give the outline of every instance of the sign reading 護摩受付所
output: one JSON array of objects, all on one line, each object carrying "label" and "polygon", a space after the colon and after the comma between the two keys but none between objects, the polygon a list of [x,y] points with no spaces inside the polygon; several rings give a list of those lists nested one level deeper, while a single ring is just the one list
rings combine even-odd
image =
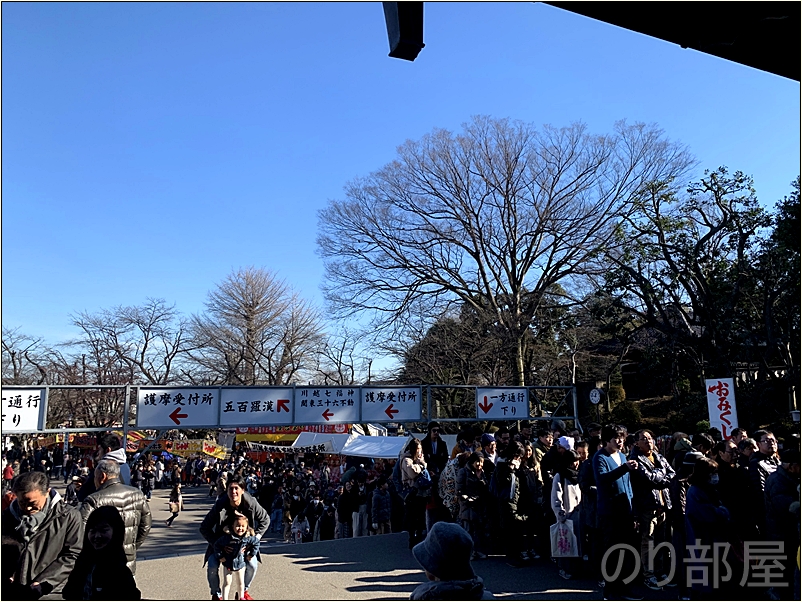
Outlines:
[{"label": "sign reading \u8b77\u6469\u53d7\u4ed8\u6240", "polygon": [[138,392],[137,415],[136,423],[138,428],[174,428],[197,427],[213,427],[217,426],[219,418],[218,414],[220,405],[219,388],[213,387],[186,387],[182,388],[168,387],[140,387]]},{"label": "sign reading \u8b77\u6469\u53d7\u4ed8\u6240", "polygon": [[421,398],[422,394],[421,387],[383,386],[362,386],[361,391],[362,421],[375,423],[392,421],[397,422],[415,422],[421,420],[422,411]]},{"label": "sign reading \u8b77\u6469\u53d7\u4ed8\u6240", "polygon": [[720,431],[725,440],[731,437],[732,430],[738,427],[737,410],[736,412],[734,383],[732,378],[722,379],[705,379],[708,404],[710,426]]},{"label": "sign reading \u8b77\u6469\u53d7\u4ed8\u6240", "polygon": [[2,388],[2,433],[17,432],[21,433],[38,431],[42,425],[42,413],[46,396],[45,389],[36,388],[26,389],[8,389]]}]

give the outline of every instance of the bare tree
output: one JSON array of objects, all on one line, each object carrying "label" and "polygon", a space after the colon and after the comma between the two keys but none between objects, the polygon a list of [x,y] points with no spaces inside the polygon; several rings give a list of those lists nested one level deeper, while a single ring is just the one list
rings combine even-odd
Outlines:
[{"label": "bare tree", "polygon": [[192,321],[194,343],[197,349],[189,355],[197,365],[192,374],[188,373],[195,381],[200,375],[208,384],[273,385],[289,384],[298,372],[306,368],[321,339],[321,327],[319,313],[307,302],[302,300],[270,272],[259,268],[250,267],[234,272],[208,294],[205,314],[193,316]]},{"label": "bare tree", "polygon": [[515,349],[517,384],[524,385],[525,337],[546,291],[582,271],[612,239],[616,223],[629,209],[629,201],[650,181],[678,176],[693,162],[683,147],[667,140],[656,126],[617,124],[613,135],[591,135],[582,123],[559,129],[546,126],[539,131],[529,124],[477,116],[458,135],[439,129],[417,141],[409,141],[399,147],[397,159],[365,178],[354,181],[346,187],[346,201],[333,201],[320,213],[318,244],[326,265],[325,295],[337,317],[369,312],[378,326],[401,328],[408,315],[416,310],[437,317],[456,303],[466,303],[480,313],[489,313],[508,333]]},{"label": "bare tree", "polygon": [[46,351],[41,339],[28,336],[20,332],[20,328],[11,328],[4,326],[2,330],[2,384],[9,385],[40,384],[45,383],[46,377],[37,366],[39,362],[38,356]]},{"label": "bare tree", "polygon": [[[188,321],[179,315],[174,305],[168,305],[164,299],[149,299],[141,306],[121,306],[108,310],[101,310],[97,313],[79,312],[73,316],[73,324],[82,330],[82,336],[69,344],[91,349],[93,357],[98,358],[106,354],[127,366],[130,374],[130,384],[141,382],[149,384],[168,384],[174,380],[173,367],[191,349],[188,334]],[[103,378],[102,368],[96,377]]]}]

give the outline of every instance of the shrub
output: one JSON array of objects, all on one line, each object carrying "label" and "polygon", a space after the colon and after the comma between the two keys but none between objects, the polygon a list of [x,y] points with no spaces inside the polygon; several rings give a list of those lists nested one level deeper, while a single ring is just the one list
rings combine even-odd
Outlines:
[{"label": "shrub", "polygon": [[608,397],[611,404],[615,404],[624,401],[626,398],[626,394],[624,388],[620,385],[611,385],[608,393]]},{"label": "shrub", "polygon": [[639,407],[632,401],[623,400],[614,406],[610,417],[612,422],[625,425],[631,431],[640,426],[642,419],[642,414]]}]

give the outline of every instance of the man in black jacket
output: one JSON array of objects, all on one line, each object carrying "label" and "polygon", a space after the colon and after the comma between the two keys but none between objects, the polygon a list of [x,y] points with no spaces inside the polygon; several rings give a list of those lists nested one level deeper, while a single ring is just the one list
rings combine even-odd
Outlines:
[{"label": "man in black jacket", "polygon": [[137,488],[123,484],[120,480],[120,465],[113,459],[104,458],[97,465],[94,475],[94,480],[96,491],[88,496],[80,507],[80,512],[85,525],[92,510],[102,506],[113,506],[118,509],[125,525],[125,531],[123,543],[128,567],[135,576],[136,569],[136,550],[140,548],[150,531],[152,520],[150,509],[145,495]]},{"label": "man in black jacket", "polygon": [[13,488],[16,498],[7,509],[2,512],[2,535],[10,537],[19,542],[22,547],[14,581],[18,586],[29,589],[29,599],[37,599],[49,594],[58,595],[72,570],[83,545],[83,524],[78,510],[66,504],[55,490],[49,487],[49,480],[46,474],[38,471],[23,474],[18,477]]},{"label": "man in black jacket", "polygon": [[[255,498],[246,492],[246,484],[241,476],[236,475],[231,477],[228,482],[225,496],[220,496],[216,501],[214,506],[202,521],[200,528],[200,533],[209,544],[206,551],[204,562],[208,562],[207,569],[207,578],[211,592],[212,600],[221,600],[221,594],[219,570],[220,561],[214,552],[213,547],[218,538],[223,535],[223,527],[232,525],[235,511],[245,515],[254,531],[257,538],[261,539],[268,529],[270,524],[270,515],[258,502]],[[258,564],[261,560],[258,548],[256,556],[246,560],[244,580],[244,600],[253,600],[247,591],[255,576]]]}]

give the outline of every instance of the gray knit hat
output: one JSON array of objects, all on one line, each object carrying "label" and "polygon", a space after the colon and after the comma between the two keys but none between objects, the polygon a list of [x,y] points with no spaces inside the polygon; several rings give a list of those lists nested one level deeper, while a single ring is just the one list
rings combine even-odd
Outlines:
[{"label": "gray knit hat", "polygon": [[436,523],[428,533],[425,540],[413,547],[412,552],[415,558],[424,569],[442,581],[470,580],[476,577],[470,562],[473,545],[472,539],[468,532],[458,525],[441,521]]}]

